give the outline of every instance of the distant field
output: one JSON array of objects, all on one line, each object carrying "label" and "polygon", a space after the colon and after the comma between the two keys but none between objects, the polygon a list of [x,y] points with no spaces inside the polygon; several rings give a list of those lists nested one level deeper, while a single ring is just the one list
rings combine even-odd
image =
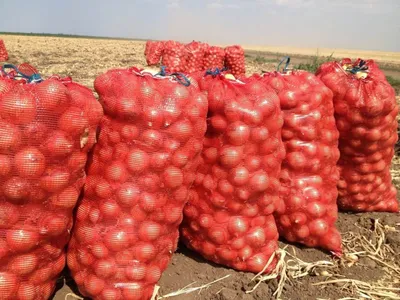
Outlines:
[{"label": "distant field", "polygon": [[[93,80],[98,74],[111,68],[133,66],[133,65],[145,67],[144,51],[145,41],[141,40],[61,35],[25,34],[5,34],[0,32],[0,38],[4,40],[10,56],[9,62],[14,63],[28,62],[37,67],[43,75],[48,76],[56,73],[69,76],[92,88]],[[313,64],[315,67],[315,61],[324,62],[324,56],[330,56],[333,52],[333,57],[339,59],[345,57],[355,58],[359,57],[376,59],[386,74],[393,82],[396,89],[400,90],[400,53],[388,52],[346,50],[342,49],[308,49],[288,47],[256,46],[244,46],[246,53],[246,70],[248,74],[256,72],[274,70],[283,56],[290,55],[292,59],[291,64],[295,67]],[[312,72],[312,69],[307,69]]]},{"label": "distant field", "polygon": [[377,60],[381,62],[399,64],[400,68],[400,52],[388,52],[378,51],[356,50],[337,49],[319,48],[306,48],[286,47],[264,46],[248,46],[244,45],[243,47],[247,50],[254,51],[274,53],[282,53],[299,55],[304,56],[313,56],[317,54],[321,56],[329,56],[333,53],[334,58],[335,57],[366,58]]}]

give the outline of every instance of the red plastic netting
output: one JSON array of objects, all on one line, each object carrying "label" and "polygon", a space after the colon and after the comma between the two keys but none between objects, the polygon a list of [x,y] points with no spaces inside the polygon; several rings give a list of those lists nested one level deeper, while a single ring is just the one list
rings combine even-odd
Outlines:
[{"label": "red plastic netting", "polygon": [[187,51],[184,44],[174,41],[168,41],[164,43],[164,52],[162,58],[162,65],[165,66],[168,72],[185,72],[187,67]]},{"label": "red plastic netting", "polygon": [[0,40],[0,61],[7,61],[9,58],[7,50],[5,44],[3,40]]},{"label": "red plastic netting", "polygon": [[[181,227],[181,236],[186,245],[211,261],[244,271],[259,272],[263,270],[272,254],[277,250],[278,233],[273,215],[276,201],[279,201],[279,177],[281,163],[285,153],[281,137],[281,129],[283,121],[279,105],[279,100],[275,92],[258,82],[240,82],[230,80],[221,75],[215,78],[208,76],[200,80],[200,87],[208,94],[209,108],[209,122],[199,168],[194,186],[189,195],[189,201],[184,210],[184,221]],[[275,259],[265,271],[269,273],[274,266]]]},{"label": "red plastic netting", "polygon": [[317,72],[318,77],[333,91],[336,123],[340,133],[340,140],[339,144],[340,158],[338,164],[340,172],[339,191],[339,208],[345,211],[377,211],[398,212],[399,208],[396,196],[396,189],[392,184],[390,172],[391,161],[394,155],[394,146],[398,138],[396,117],[398,113],[394,90],[387,81],[384,74],[373,60],[363,61],[359,59],[353,62],[349,59],[345,59],[340,62],[332,62],[322,65]]},{"label": "red plastic netting", "polygon": [[225,52],[223,48],[216,46],[210,46],[206,52],[205,51],[204,62],[204,68],[205,70],[219,68],[220,70],[224,67],[225,59]]},{"label": "red plastic netting", "polygon": [[244,49],[239,45],[233,45],[235,46],[230,46],[225,48],[225,65],[228,69],[234,76],[239,77],[245,75],[246,70],[245,69],[245,60]]},{"label": "red plastic netting", "polygon": [[199,71],[204,70],[204,60],[205,54],[209,47],[209,45],[205,43],[202,43],[194,41],[186,45],[187,59],[187,64],[186,71],[187,73],[191,73]]},{"label": "red plastic netting", "polygon": [[336,202],[337,194],[338,171],[336,165],[339,157],[338,142],[339,134],[335,124],[332,96],[332,92],[314,75],[304,71],[295,71],[282,74],[277,72],[264,74],[260,80],[274,89],[278,94],[284,116],[282,135],[286,150],[286,157],[282,164],[281,187],[281,202],[276,211],[276,219],[280,235],[291,242],[298,242],[311,247],[319,247],[327,249],[339,255],[341,254],[341,237],[335,226],[338,211]]},{"label": "red plastic netting", "polygon": [[146,42],[145,51],[145,55],[146,61],[149,66],[153,65],[157,65],[159,63],[164,51],[164,42],[162,41],[148,41]]},{"label": "red plastic netting", "polygon": [[90,90],[68,79],[52,78],[39,83],[26,84],[26,81],[17,81],[0,76],[0,255],[0,299],[48,299],[54,290],[56,281],[65,265],[65,247],[69,239],[69,233],[72,227],[72,213],[85,180],[85,166],[88,152],[96,141],[96,128],[103,113],[101,106],[96,100]]},{"label": "red plastic netting", "polygon": [[194,179],[206,127],[207,99],[194,84],[187,87],[183,85],[174,77],[156,77],[135,68],[112,70],[96,78],[95,85],[106,114],[101,125],[100,136],[89,165],[87,182],[84,191],[84,197],[79,205],[74,229],[68,252],[68,264],[74,278],[82,294],[97,299],[150,299],[154,288],[177,246],[178,238],[178,227],[182,220],[182,212],[187,199],[189,189]]}]

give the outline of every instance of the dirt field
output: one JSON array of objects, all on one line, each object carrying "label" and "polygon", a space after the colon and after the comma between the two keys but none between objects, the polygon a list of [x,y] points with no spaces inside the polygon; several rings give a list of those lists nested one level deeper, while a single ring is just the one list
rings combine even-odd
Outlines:
[{"label": "dirt field", "polygon": [[[348,214],[340,213],[338,226],[343,235],[345,252],[341,259],[333,259],[329,254],[313,249],[302,248],[281,242],[281,249],[285,249],[287,270],[279,277],[288,279],[283,282],[275,278],[262,283],[252,293],[245,293],[252,289],[257,281],[252,280],[255,274],[237,272],[208,262],[184,247],[180,246],[169,267],[161,277],[159,295],[176,300],[261,300],[272,299],[280,293],[280,299],[331,299],[400,299],[400,219],[399,214],[370,213],[366,214]],[[37,67],[41,74],[45,76],[55,74],[72,76],[74,80],[92,88],[94,78],[100,73],[114,67],[143,66],[145,62],[143,54],[144,42],[131,41],[10,36],[0,36],[4,40],[10,56],[10,63],[28,62]],[[68,300],[77,299],[78,292],[67,272],[59,280],[59,287],[53,298],[57,300]],[[395,64],[400,63],[400,53],[362,53],[380,61]],[[276,64],[272,62],[256,63],[252,57],[248,57],[248,72],[274,69]],[[195,288],[220,279],[221,280],[188,294],[173,297],[169,294],[190,285]],[[393,164],[392,173],[396,185],[400,190],[400,158],[396,157]],[[264,47],[252,51],[276,51],[273,49]],[[315,55],[313,53],[302,53],[300,51],[293,54]]]}]

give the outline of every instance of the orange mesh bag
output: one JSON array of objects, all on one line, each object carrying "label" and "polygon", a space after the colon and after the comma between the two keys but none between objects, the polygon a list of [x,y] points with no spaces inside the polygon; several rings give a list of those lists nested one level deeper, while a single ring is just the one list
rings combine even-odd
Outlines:
[{"label": "orange mesh bag", "polygon": [[164,43],[164,52],[162,58],[162,65],[165,66],[168,72],[186,72],[187,64],[187,51],[185,45],[179,42],[175,41],[168,41]]},{"label": "orange mesh bag", "polygon": [[163,53],[164,49],[164,42],[162,41],[148,41],[146,42],[145,51],[145,55],[146,61],[149,66],[153,65],[157,65],[159,63]]},{"label": "orange mesh bag", "polygon": [[339,135],[335,123],[331,91],[313,74],[303,71],[286,71],[267,73],[256,77],[262,82],[275,90],[278,94],[284,118],[282,137],[286,151],[286,156],[282,164],[281,181],[281,201],[276,210],[275,215],[280,235],[290,242],[298,242],[310,247],[321,247],[339,255],[341,254],[341,236],[335,226],[338,210],[336,202],[337,194],[338,171],[336,165],[339,157],[338,144]]},{"label": "orange mesh bag", "polygon": [[216,46],[210,46],[206,51],[204,57],[204,69],[206,70],[210,69],[212,70],[216,68],[220,69],[224,68],[225,58],[225,52],[223,48]]},{"label": "orange mesh bag", "polygon": [[233,75],[229,74],[221,75],[218,70],[211,76],[206,76],[200,80],[200,87],[208,95],[209,107],[209,121],[200,163],[195,182],[189,196],[189,200],[184,210],[184,220],[181,226],[181,236],[185,244],[209,260],[242,271],[269,273],[275,266],[275,258],[270,264],[268,268],[264,269],[277,248],[278,233],[274,218],[275,202],[279,201],[279,179],[281,163],[285,153],[281,137],[282,117],[278,98],[275,92],[256,81],[252,82],[227,79]]},{"label": "orange mesh bag", "polygon": [[[29,75],[21,73],[19,69],[7,64],[6,68],[13,68],[15,72],[8,72],[4,67],[0,77],[0,298],[5,300],[48,299],[54,290],[56,281],[64,267],[66,258],[65,247],[68,241],[73,222],[72,213],[85,180],[85,173],[84,169],[88,152],[96,141],[96,129],[103,113],[102,108],[89,89],[72,82],[70,78],[62,79],[55,76],[43,81],[36,72]],[[28,69],[26,64],[23,69]]]},{"label": "orange mesh bag", "polygon": [[95,299],[150,299],[155,285],[160,278],[177,246],[178,238],[178,227],[182,220],[182,211],[187,199],[188,191],[194,179],[206,127],[207,99],[198,89],[195,84],[191,84],[181,76],[154,75],[134,68],[108,71],[95,79],[95,88],[99,95],[105,111],[105,116],[101,125],[99,139],[89,163],[87,181],[84,191],[84,196],[78,207],[74,229],[68,250],[68,265],[82,294]]},{"label": "orange mesh bag", "polygon": [[245,59],[244,50],[241,46],[237,45],[233,45],[235,46],[230,46],[225,48],[225,65],[228,69],[234,76],[239,77],[245,75],[246,70],[245,69]]},{"label": "orange mesh bag", "polygon": [[207,50],[209,46],[205,43],[202,43],[194,41],[186,45],[187,59],[187,64],[186,71],[187,73],[191,73],[199,71],[204,70],[204,57]]},{"label": "orange mesh bag", "polygon": [[0,40],[0,61],[7,61],[9,58],[7,50],[5,44],[3,40]]},{"label": "orange mesh bag", "polygon": [[341,210],[359,212],[374,211],[399,212],[396,189],[392,182],[390,171],[391,162],[394,155],[394,146],[398,139],[397,128],[398,124],[396,119],[399,109],[396,103],[395,91],[387,81],[384,74],[373,60],[363,60],[359,59],[353,62],[349,59],[345,59],[340,62],[331,62],[323,64],[317,72],[317,76],[333,91],[336,123],[340,133],[339,145],[340,157],[338,164],[340,173],[338,205]]}]

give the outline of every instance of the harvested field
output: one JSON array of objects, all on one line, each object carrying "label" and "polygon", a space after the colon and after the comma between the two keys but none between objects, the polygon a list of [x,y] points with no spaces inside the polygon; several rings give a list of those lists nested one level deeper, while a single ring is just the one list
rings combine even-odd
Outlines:
[{"label": "harvested field", "polygon": [[[158,299],[195,300],[260,300],[277,298],[282,299],[400,299],[400,214],[373,213],[359,214],[351,214],[339,213],[338,226],[343,235],[345,252],[341,259],[333,259],[331,255],[315,249],[308,249],[280,242],[283,259],[278,270],[280,278],[254,278],[254,274],[238,272],[207,262],[191,251],[181,245],[159,283],[160,287]],[[111,68],[134,66],[144,66],[144,42],[123,40],[16,36],[8,35],[0,36],[0,40],[4,38],[10,58],[9,62],[15,64],[27,62],[37,67],[43,76],[58,74],[62,76],[71,76],[77,81],[93,89],[94,78],[99,74]],[[315,52],[292,48],[250,47],[247,59],[247,73],[263,70],[273,70],[276,66],[277,55],[264,53],[288,53],[300,56],[313,56]],[[357,52],[348,50],[335,51],[335,56],[367,57],[376,59],[380,62],[400,69],[400,53]],[[79,294],[67,270],[65,270],[53,299],[79,299]],[[392,170],[394,184],[400,189],[400,157],[396,157],[393,163]],[[261,53],[272,58],[258,61],[254,58]],[[320,55],[331,55],[330,49],[321,51]],[[259,280],[263,281],[255,288]]]}]

